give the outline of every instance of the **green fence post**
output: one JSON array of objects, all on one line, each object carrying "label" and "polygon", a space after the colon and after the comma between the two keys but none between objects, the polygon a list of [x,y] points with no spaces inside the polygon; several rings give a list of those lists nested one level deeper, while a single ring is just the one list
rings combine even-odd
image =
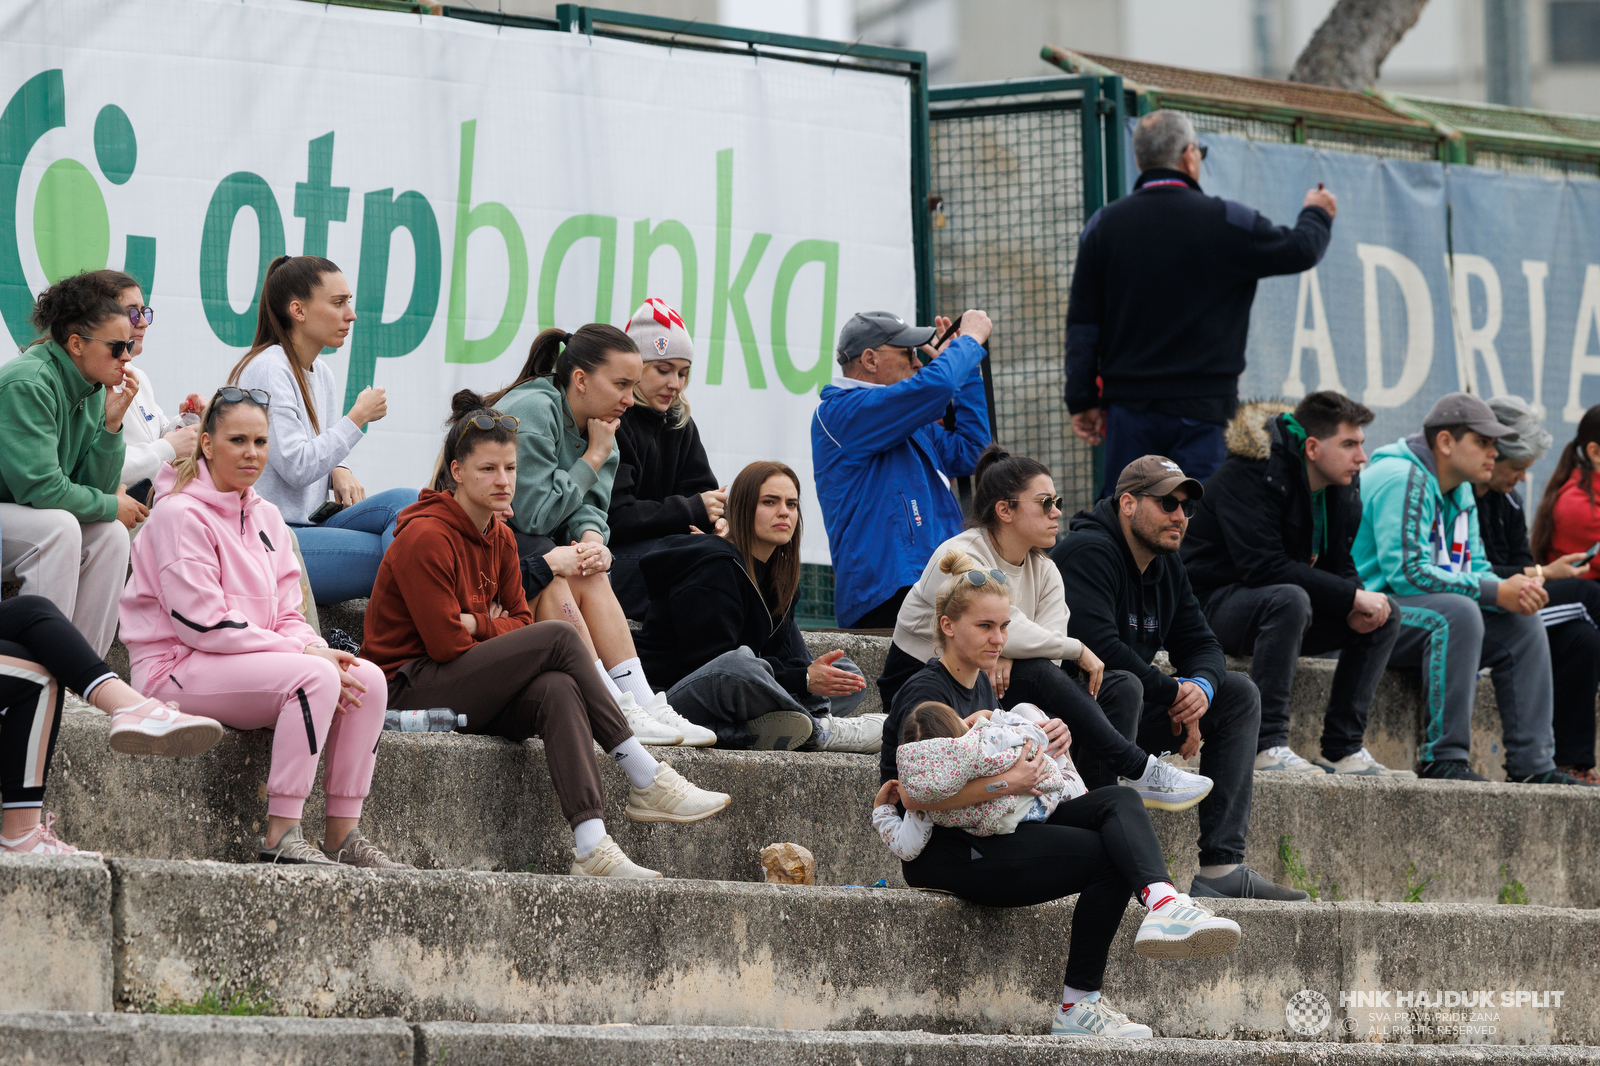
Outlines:
[{"label": "green fence post", "polygon": [[929,92],[925,57],[917,66],[915,75],[911,80],[912,99],[911,118],[911,195],[917,323],[931,323],[936,312],[932,257],[931,215],[929,201],[931,189],[931,135],[929,115]]},{"label": "green fence post", "polygon": [[1106,203],[1119,198],[1127,187],[1124,143],[1126,119],[1126,112],[1122,77],[1113,75],[1100,78],[1100,89],[1102,97],[1106,100],[1104,127]]}]

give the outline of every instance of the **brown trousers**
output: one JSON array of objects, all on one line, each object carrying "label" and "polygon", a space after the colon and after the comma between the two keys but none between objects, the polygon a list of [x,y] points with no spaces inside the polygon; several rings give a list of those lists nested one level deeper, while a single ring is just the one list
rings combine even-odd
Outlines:
[{"label": "brown trousers", "polygon": [[389,683],[389,708],[406,710],[445,706],[468,717],[465,732],[501,736],[518,742],[538,734],[543,740],[547,764],[563,813],[571,825],[603,815],[604,795],[593,742],[610,751],[633,735],[623,713],[603,683],[577,631],[565,621],[544,621],[480,642],[452,662],[439,663],[424,656],[406,663]]}]

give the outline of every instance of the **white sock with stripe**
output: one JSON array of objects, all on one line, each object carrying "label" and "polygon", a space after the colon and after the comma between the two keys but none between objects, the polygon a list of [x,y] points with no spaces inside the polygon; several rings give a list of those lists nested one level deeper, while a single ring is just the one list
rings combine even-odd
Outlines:
[{"label": "white sock with stripe", "polygon": [[1177,897],[1178,893],[1174,885],[1164,881],[1150,884],[1140,891],[1139,896],[1141,904],[1145,905],[1149,911],[1154,911]]}]

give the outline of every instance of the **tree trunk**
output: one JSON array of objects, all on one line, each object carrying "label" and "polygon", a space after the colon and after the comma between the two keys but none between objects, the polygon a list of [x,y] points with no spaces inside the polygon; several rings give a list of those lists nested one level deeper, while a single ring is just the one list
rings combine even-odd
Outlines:
[{"label": "tree trunk", "polygon": [[1367,88],[1376,82],[1382,64],[1393,48],[1418,19],[1426,0],[1338,0],[1298,57],[1288,80],[1355,90]]}]

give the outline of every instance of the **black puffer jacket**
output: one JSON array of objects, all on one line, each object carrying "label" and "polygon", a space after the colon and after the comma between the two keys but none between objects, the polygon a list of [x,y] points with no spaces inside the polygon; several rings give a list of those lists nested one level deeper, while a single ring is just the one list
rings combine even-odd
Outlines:
[{"label": "black puffer jacket", "polygon": [[1316,615],[1332,618],[1347,617],[1361,584],[1350,553],[1362,516],[1359,476],[1347,486],[1330,485],[1325,491],[1327,528],[1325,550],[1311,564],[1314,533],[1311,494],[1302,453],[1283,421],[1283,415],[1293,409],[1282,403],[1258,402],[1245,405],[1229,424],[1226,435],[1229,457],[1205,485],[1205,494],[1184,538],[1181,555],[1196,594],[1202,603],[1219,588],[1237,583],[1253,588],[1277,584],[1295,584],[1307,590]]},{"label": "black puffer jacket", "polygon": [[795,619],[798,594],[781,620],[774,623],[760,589],[745,570],[740,551],[730,542],[715,535],[686,535],[667,537],[660,548],[643,557],[640,566],[651,598],[643,630],[635,635],[636,649],[654,688],[665,690],[721,654],[746,646],[772,665],[777,682],[796,696],[806,692],[806,670],[812,660]]},{"label": "black puffer jacket", "polygon": [[1503,494],[1491,489],[1478,497],[1478,519],[1480,535],[1493,572],[1503,578],[1513,576],[1536,564],[1530,546],[1524,502],[1519,491],[1514,487],[1510,493]]},{"label": "black puffer jacket", "polygon": [[624,413],[616,440],[620,456],[607,515],[612,546],[688,532],[691,524],[710,534],[712,527],[699,494],[719,487],[692,419],[677,429],[667,426],[668,416],[638,402]]}]

